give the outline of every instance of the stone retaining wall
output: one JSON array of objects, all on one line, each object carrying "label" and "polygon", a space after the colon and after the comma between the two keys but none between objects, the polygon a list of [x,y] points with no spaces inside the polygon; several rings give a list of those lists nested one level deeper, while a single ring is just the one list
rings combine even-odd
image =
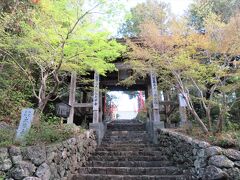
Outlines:
[{"label": "stone retaining wall", "polygon": [[77,173],[79,167],[85,164],[90,154],[95,151],[97,145],[94,132],[91,130],[84,133],[78,136],[67,140],[60,143],[48,145],[25,147],[18,147],[0,148],[0,174],[6,174],[8,180],[22,180],[20,179],[29,180],[48,180],[50,179],[63,180],[71,178],[72,175]]},{"label": "stone retaining wall", "polygon": [[231,149],[224,149],[216,146],[212,146],[206,142],[197,140],[172,130],[166,129],[159,129],[157,133],[158,137],[158,142],[163,150],[171,160],[188,169],[190,174],[191,174],[193,179],[225,179],[240,180],[240,151],[235,150]]}]

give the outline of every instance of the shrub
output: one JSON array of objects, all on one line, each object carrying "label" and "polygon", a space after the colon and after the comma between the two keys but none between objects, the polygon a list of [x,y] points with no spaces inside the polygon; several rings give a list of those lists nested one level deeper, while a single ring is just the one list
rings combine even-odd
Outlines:
[{"label": "shrub", "polygon": [[9,146],[13,144],[14,144],[15,132],[15,130],[8,128],[1,128],[0,131],[0,147],[5,146],[3,147],[8,146]]},{"label": "shrub", "polygon": [[147,120],[147,112],[141,111],[140,113],[139,111],[136,117],[136,119],[142,122],[146,122]]},{"label": "shrub", "polygon": [[69,125],[65,124],[55,123],[42,122],[39,128],[32,127],[29,132],[25,137],[24,144],[22,145],[35,145],[41,143],[46,144],[55,142],[59,142],[67,139],[76,135],[77,134],[81,133],[83,130],[78,127],[74,125]]},{"label": "shrub", "polygon": [[2,71],[0,71],[0,121],[3,121],[8,123],[9,124],[17,125],[18,124],[21,117],[21,111],[23,108],[32,107],[33,103],[31,102],[32,94],[31,87],[29,82],[23,74],[13,65],[8,64],[1,62],[1,57],[0,59],[0,63],[4,67]]}]

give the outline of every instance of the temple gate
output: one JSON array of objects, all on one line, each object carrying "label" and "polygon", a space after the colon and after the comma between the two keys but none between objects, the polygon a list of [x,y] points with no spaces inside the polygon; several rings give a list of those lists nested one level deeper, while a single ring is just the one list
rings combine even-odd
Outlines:
[{"label": "temple gate", "polygon": [[[147,128],[154,141],[154,136],[156,129],[160,128],[164,128],[164,121],[161,120],[160,113],[166,116],[174,110],[180,103],[176,102],[169,101],[169,99],[164,100],[164,98],[160,98],[162,96],[158,89],[158,85],[157,78],[154,71],[149,72],[149,75],[144,79],[137,80],[136,83],[129,87],[124,86],[119,84],[120,81],[125,79],[131,76],[131,67],[126,64],[122,62],[116,61],[115,65],[118,71],[110,72],[105,76],[101,76],[95,71],[93,75],[94,80],[93,85],[92,102],[77,102],[76,96],[77,80],[77,76],[75,72],[72,72],[71,77],[70,89],[69,100],[69,104],[71,107],[70,115],[67,121],[70,124],[74,122],[74,115],[76,108],[92,108],[92,123],[88,126],[92,129],[95,129],[99,138],[99,144],[105,132],[104,119],[105,117],[103,109],[104,105],[103,97],[106,95],[100,89],[107,89],[111,91],[115,90],[122,91],[144,91],[146,98],[150,96],[152,97],[152,106],[147,108]],[[186,119],[186,114],[185,107],[179,105],[179,109],[181,121],[180,125],[185,123]],[[166,107],[160,109],[161,107]]]}]

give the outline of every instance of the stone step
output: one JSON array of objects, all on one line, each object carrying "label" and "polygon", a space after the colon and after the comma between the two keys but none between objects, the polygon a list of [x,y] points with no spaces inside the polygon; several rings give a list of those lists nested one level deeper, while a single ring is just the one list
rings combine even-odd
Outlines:
[{"label": "stone step", "polygon": [[130,136],[105,136],[103,139],[103,141],[110,140],[119,140],[130,139],[134,140],[135,139],[142,139],[140,140],[145,139],[149,136],[145,135],[140,135],[132,136],[128,135]]},{"label": "stone step", "polygon": [[180,175],[182,174],[182,170],[180,168],[174,167],[82,167],[80,168],[79,169],[79,173],[84,174],[106,174],[123,175]]},{"label": "stone step", "polygon": [[187,176],[181,175],[115,175],[109,174],[111,175],[92,174],[80,174],[82,175],[75,176],[71,179],[74,180],[188,180]]},{"label": "stone step", "polygon": [[116,120],[108,123],[109,124],[143,124],[143,123],[139,121],[125,120],[124,121],[120,120]]},{"label": "stone step", "polygon": [[113,147],[158,147],[157,145],[149,144],[151,143],[141,142],[142,143],[138,142],[140,143],[130,142],[123,142],[111,143],[109,144],[108,142],[104,142],[104,140],[100,146],[101,147],[107,147],[105,146],[110,147],[110,146]]},{"label": "stone step", "polygon": [[125,130],[121,131],[107,131],[105,135],[112,135],[110,136],[118,135],[116,136],[123,135],[130,135],[143,134],[147,134],[147,132],[145,131],[128,131]]},{"label": "stone step", "polygon": [[145,131],[146,129],[145,125],[143,124],[108,124],[107,127],[108,130],[115,131]]},{"label": "stone step", "polygon": [[132,139],[130,140],[138,139],[142,139],[147,140],[148,136],[145,134],[138,134],[136,135],[131,135],[125,136],[127,135],[119,136],[105,136],[103,139],[103,141],[112,140],[117,140]]},{"label": "stone step", "polygon": [[[136,143],[132,142],[126,143],[127,142],[117,143],[120,144],[122,146],[145,146],[143,147],[148,146],[154,147],[152,146],[159,147],[159,145],[156,145],[146,141],[142,143]],[[104,145],[104,140],[101,145],[100,145],[101,147],[103,143]],[[111,144],[111,145],[115,145],[113,144],[115,143]]]},{"label": "stone step", "polygon": [[143,144],[147,141],[146,140],[140,139],[135,138],[137,139],[131,139],[117,140],[105,140],[101,143],[104,145],[107,144],[116,144],[129,143],[127,144],[134,143],[139,143]]},{"label": "stone step", "polygon": [[79,175],[74,176],[73,179],[96,180],[142,180],[156,180],[160,179],[165,180],[184,180],[191,179],[182,174],[186,172],[179,166],[175,166],[174,162],[168,160],[167,156],[164,155],[159,145],[154,145],[148,142],[148,133],[147,135],[145,124],[136,121],[130,120],[125,121],[121,120],[112,122],[107,125],[107,131],[103,139],[102,143],[91,156],[86,164],[86,167],[81,167],[79,170]]},{"label": "stone step", "polygon": [[148,137],[148,134],[143,133],[139,133],[137,134],[121,134],[117,135],[115,134],[113,135],[109,134],[105,134],[104,138],[122,138],[126,137],[130,138],[134,138],[138,137],[136,138]]},{"label": "stone step", "polygon": [[109,155],[101,156],[94,156],[94,155],[89,158],[90,161],[166,161],[169,159],[165,156],[137,156],[133,155],[129,156],[107,156]]},{"label": "stone step", "polygon": [[86,166],[91,167],[89,166],[96,167],[159,167],[172,166],[173,164],[172,162],[168,161],[89,161]]},{"label": "stone step", "polygon": [[126,125],[130,126],[131,125],[144,125],[146,124],[138,121],[124,121],[124,123],[121,121],[115,121],[107,123],[108,126],[109,124],[112,125]]},{"label": "stone step", "polygon": [[127,156],[125,157],[130,156],[161,156],[164,154],[160,151],[97,151],[92,155],[101,156]]},{"label": "stone step", "polygon": [[114,120],[110,122],[113,123],[122,123],[120,124],[129,123],[142,123],[137,120],[121,119],[117,119],[119,120]]},{"label": "stone step", "polygon": [[99,151],[132,151],[136,152],[145,151],[159,151],[161,150],[160,147],[126,147],[128,146],[124,147],[118,147],[120,146],[114,147],[101,147],[101,146],[97,148],[96,151],[96,152]]}]

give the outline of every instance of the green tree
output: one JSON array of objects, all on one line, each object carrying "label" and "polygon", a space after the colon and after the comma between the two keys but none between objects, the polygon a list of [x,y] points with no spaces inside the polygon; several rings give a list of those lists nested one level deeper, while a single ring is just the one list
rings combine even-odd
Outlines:
[{"label": "green tree", "polygon": [[240,2],[237,0],[195,0],[195,2],[190,6],[189,13],[189,20],[190,24],[198,30],[201,30],[205,28],[204,25],[204,21],[208,16],[209,14],[213,13],[220,17],[221,21],[222,21],[225,23],[229,22],[230,18],[239,10],[240,6]]},{"label": "green tree", "polygon": [[144,22],[150,21],[155,22],[162,31],[166,30],[167,19],[169,12],[169,7],[167,3],[156,1],[158,0],[147,0],[146,2],[138,4],[137,6],[131,9],[129,14],[126,17],[126,22],[124,22],[121,26],[119,30],[119,34],[122,36],[126,36],[131,37],[138,36],[140,32],[140,24]]},{"label": "green tree", "polygon": [[[130,58],[129,62],[132,66],[136,75],[141,76],[145,76],[153,71],[161,77],[159,81],[165,84],[167,83],[167,87],[175,87],[179,93],[182,93],[187,103],[187,108],[206,134],[211,130],[222,131],[229,112],[229,97],[239,86],[238,78],[239,76],[239,69],[236,61],[232,61],[233,57],[239,54],[238,38],[239,30],[237,29],[240,21],[238,15],[227,24],[224,23],[217,17],[213,14],[204,24],[208,32],[204,35],[197,33],[190,28],[182,21],[173,23],[170,30],[171,36],[159,33],[158,26],[150,22],[141,25],[141,34],[142,44],[129,41],[128,44],[131,50],[129,53]],[[206,114],[207,122],[197,110],[196,105],[197,103],[201,105],[202,109]],[[213,119],[211,115],[213,107],[218,109],[218,115]],[[212,126],[214,121],[214,129]]]},{"label": "green tree", "polygon": [[[102,74],[109,70],[115,70],[114,65],[111,63],[125,48],[114,40],[108,41],[108,33],[100,31],[98,22],[92,23],[93,14],[103,9],[109,12],[106,7],[109,3],[101,0],[92,2],[84,3],[82,1],[74,0],[70,2],[66,0],[52,1],[42,0],[36,8],[30,12],[32,19],[29,21],[20,21],[19,24],[21,28],[21,35],[13,35],[6,30],[6,26],[12,18],[12,14],[4,16],[1,22],[1,26],[0,35],[3,40],[0,45],[0,49],[4,54],[7,60],[13,62],[24,72],[32,86],[32,91],[38,102],[38,106],[36,111],[34,120],[35,124],[39,125],[39,115],[44,109],[49,100],[58,93],[58,89],[61,82],[61,72],[71,71],[75,71],[81,74],[85,74],[90,70],[94,70]],[[19,56],[25,56],[25,62],[19,61],[13,56],[13,52]],[[34,76],[37,70],[39,76]]]},{"label": "green tree", "polygon": [[[2,48],[0,51],[0,112],[0,121],[4,121],[12,125],[17,125],[20,118],[21,112],[22,109],[28,107],[32,107],[32,98],[31,87],[28,81],[27,77],[25,77],[21,70],[17,68],[16,64],[10,63],[5,59],[7,59],[6,54],[2,53]],[[0,2],[0,6],[1,18],[3,18],[5,13],[7,15],[12,14],[13,18],[5,24],[5,31],[12,35],[17,35],[21,34],[21,29],[19,23],[20,21],[27,20],[29,17],[28,10],[32,9],[33,7],[31,3],[27,1],[22,1],[4,0]],[[13,52],[12,55],[18,62],[23,62],[23,56],[19,56]],[[5,33],[2,30],[1,33]],[[3,39],[0,40],[3,41]]]}]

